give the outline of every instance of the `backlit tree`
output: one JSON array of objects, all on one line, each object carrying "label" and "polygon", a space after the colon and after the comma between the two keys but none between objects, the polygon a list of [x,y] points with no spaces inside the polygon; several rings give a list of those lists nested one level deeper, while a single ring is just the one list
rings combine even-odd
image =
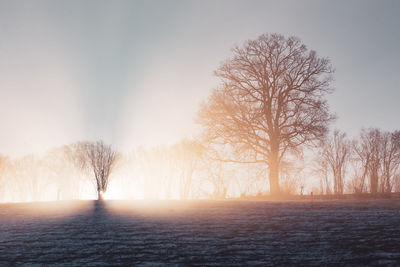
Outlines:
[{"label": "backlit tree", "polygon": [[222,64],[214,74],[220,79],[220,86],[213,91],[207,102],[202,105],[199,114],[199,122],[205,127],[205,135],[208,141],[217,144],[229,145],[239,152],[237,158],[230,160],[241,162],[261,162],[267,164],[269,171],[270,189],[271,195],[280,193],[279,180],[280,164],[287,153],[299,151],[303,145],[324,137],[328,128],[328,124],[333,118],[329,113],[328,106],[324,96],[332,91],[331,84],[333,70],[329,59],[318,57],[315,51],[309,49],[296,37],[287,38],[278,34],[263,34],[258,39],[248,41],[241,47],[236,46],[233,50],[233,56]]}]

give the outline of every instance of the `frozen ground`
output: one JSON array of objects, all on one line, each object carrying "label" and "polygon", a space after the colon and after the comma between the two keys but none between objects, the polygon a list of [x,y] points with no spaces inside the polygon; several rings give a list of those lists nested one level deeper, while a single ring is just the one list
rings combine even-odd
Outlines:
[{"label": "frozen ground", "polygon": [[102,204],[98,202],[88,201],[17,204],[0,204],[0,266],[38,265],[87,266],[144,265],[221,265],[225,266],[246,265],[363,265],[367,264],[400,265],[400,200],[380,200],[375,202],[365,200],[352,203],[348,201],[322,202],[294,202],[239,201],[167,202],[155,203],[111,201]]}]

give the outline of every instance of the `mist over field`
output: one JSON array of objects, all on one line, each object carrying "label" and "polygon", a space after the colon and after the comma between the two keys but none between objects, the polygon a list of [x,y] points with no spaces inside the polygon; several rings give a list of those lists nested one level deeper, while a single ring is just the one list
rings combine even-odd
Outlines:
[{"label": "mist over field", "polygon": [[400,146],[398,68],[400,34],[398,30],[400,3],[394,0],[376,1],[207,1],[50,1],[0,1],[0,265],[70,265],[74,266],[159,265],[219,265],[226,266],[261,265],[398,265],[400,176]]}]

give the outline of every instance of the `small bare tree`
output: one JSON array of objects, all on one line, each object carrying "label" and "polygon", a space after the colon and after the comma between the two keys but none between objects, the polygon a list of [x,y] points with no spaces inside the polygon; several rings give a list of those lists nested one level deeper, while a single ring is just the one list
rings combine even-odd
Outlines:
[{"label": "small bare tree", "polygon": [[325,157],[316,156],[318,157],[315,160],[315,164],[313,167],[312,173],[313,173],[319,177],[320,177],[320,194],[324,194],[329,195],[331,194],[331,180],[329,174],[329,165]]},{"label": "small bare tree", "polygon": [[350,159],[351,151],[351,146],[350,142],[346,138],[346,134],[335,130],[332,137],[323,143],[322,148],[320,155],[322,164],[326,164],[330,171],[332,175],[333,179],[333,188],[334,194],[343,194],[344,190],[344,179],[347,165]]},{"label": "small bare tree", "polygon": [[[353,181],[352,181],[354,193],[362,193],[367,190],[366,179],[368,175],[369,167],[372,153],[365,130],[362,130],[360,137],[360,140],[355,141],[353,144],[354,158],[353,164],[355,165],[354,169],[356,170],[353,176]],[[358,164],[361,165],[361,173],[357,172],[359,167]]]},{"label": "small bare tree", "polygon": [[372,194],[376,194],[378,192],[379,180],[379,176],[381,171],[382,153],[382,132],[378,129],[363,129],[360,135],[360,139],[355,146],[356,157],[363,167],[363,172],[360,178],[362,185],[361,189],[362,191],[367,177],[369,178],[369,189]]},{"label": "small bare tree", "polygon": [[363,171],[358,179],[363,186],[367,176],[369,179],[370,192],[374,194],[379,192],[382,193],[391,193],[393,185],[393,180],[400,166],[400,131],[390,132],[384,132],[379,129],[373,128],[372,129],[362,130],[360,135],[360,139],[355,146],[355,150],[358,162],[360,162],[363,167]]},{"label": "small bare tree", "polygon": [[117,152],[113,150],[111,146],[106,144],[102,141],[95,142],[87,142],[79,143],[76,147],[78,154],[79,163],[81,168],[93,172],[95,179],[96,192],[97,192],[99,201],[103,199],[103,194],[106,192],[109,181],[109,177],[116,163],[118,156]]},{"label": "small bare tree", "polygon": [[366,138],[369,140],[365,140],[368,142],[371,154],[370,160],[368,168],[369,172],[370,184],[370,191],[374,194],[378,192],[379,180],[379,178],[381,170],[381,159],[382,161],[381,153],[381,149],[382,135],[380,130],[378,129],[373,129],[368,132]]},{"label": "small bare tree", "polygon": [[400,163],[400,131],[396,131],[392,133],[390,132],[386,132],[382,134],[381,150],[382,164],[382,175],[380,185],[380,189],[382,193],[389,193],[392,191],[393,183],[393,179],[399,167]]}]

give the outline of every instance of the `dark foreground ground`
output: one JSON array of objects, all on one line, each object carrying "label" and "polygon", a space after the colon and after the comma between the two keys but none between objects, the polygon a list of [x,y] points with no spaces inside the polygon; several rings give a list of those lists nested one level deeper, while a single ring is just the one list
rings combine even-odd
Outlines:
[{"label": "dark foreground ground", "polygon": [[0,204],[0,266],[39,265],[82,266],[149,265],[221,265],[225,266],[250,265],[400,265],[400,201],[387,199],[375,201],[367,200],[354,202],[346,201],[316,201],[312,206],[310,201],[296,202],[234,201],[162,202],[157,203],[110,201],[103,203],[91,201],[15,204]]}]

